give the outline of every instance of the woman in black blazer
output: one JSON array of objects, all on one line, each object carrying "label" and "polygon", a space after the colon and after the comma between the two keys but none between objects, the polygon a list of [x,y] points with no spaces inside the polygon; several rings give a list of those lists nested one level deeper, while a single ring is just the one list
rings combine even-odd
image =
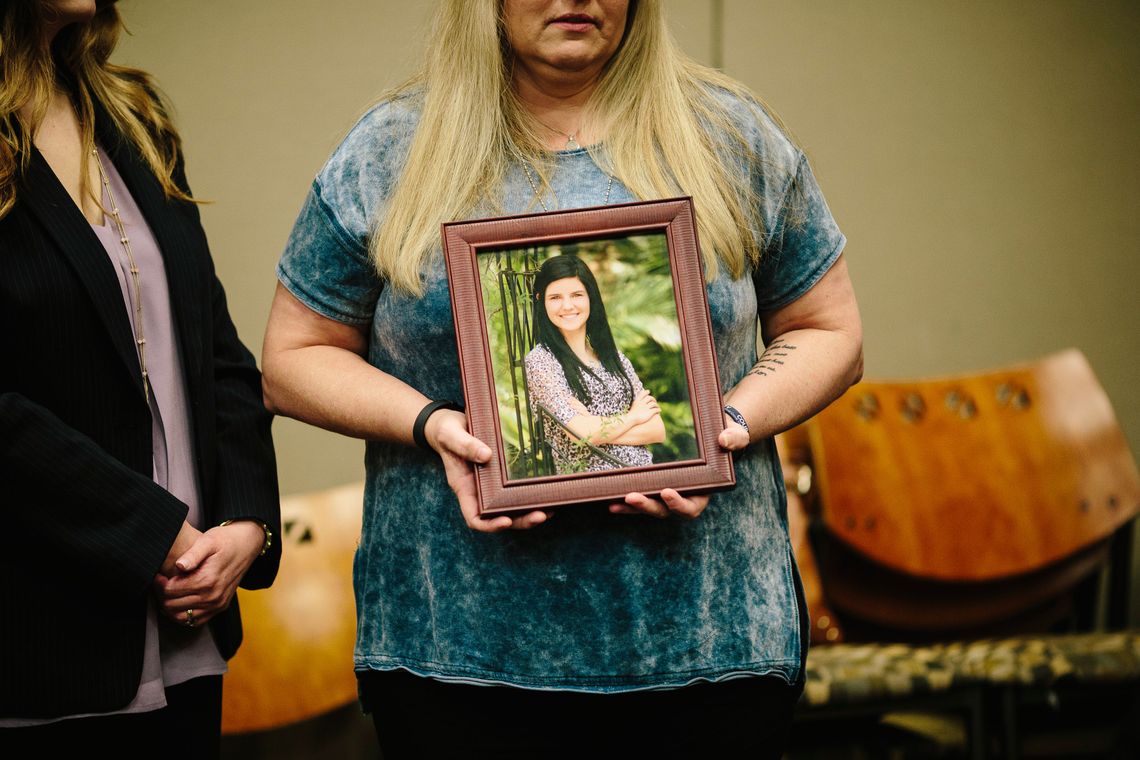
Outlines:
[{"label": "woman in black blazer", "polygon": [[107,63],[122,23],[112,0],[5,0],[0,10],[0,431],[0,756],[13,746],[34,746],[39,757],[70,746],[115,746],[118,755],[217,756],[220,724],[221,673],[242,639],[235,589],[270,585],[279,563],[279,505],[272,443],[255,362],[237,337],[183,173],[178,138],[146,74]]}]

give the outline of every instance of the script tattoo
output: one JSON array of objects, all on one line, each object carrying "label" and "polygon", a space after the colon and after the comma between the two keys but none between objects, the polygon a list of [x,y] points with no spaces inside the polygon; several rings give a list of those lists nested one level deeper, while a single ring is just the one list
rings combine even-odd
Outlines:
[{"label": "script tattoo", "polygon": [[775,372],[786,363],[784,359],[797,347],[780,338],[776,338],[767,346],[756,364],[747,374],[765,377]]}]

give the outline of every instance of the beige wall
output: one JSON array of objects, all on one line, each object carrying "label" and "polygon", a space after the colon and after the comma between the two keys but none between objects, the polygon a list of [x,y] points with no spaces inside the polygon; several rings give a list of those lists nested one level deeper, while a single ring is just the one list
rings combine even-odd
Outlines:
[{"label": "beige wall", "polygon": [[[231,313],[245,342],[258,355],[275,283],[274,267],[312,178],[343,135],[374,97],[410,74],[427,17],[420,3],[365,0],[239,0],[194,0],[121,0],[120,7],[132,35],[121,43],[117,60],[144,68],[154,74],[174,104],[187,155],[189,177],[196,195],[214,201],[202,211],[219,275],[228,292]],[[286,419],[278,419],[274,428],[283,493],[317,489],[362,478],[363,444]]]},{"label": "beige wall", "polygon": [[[724,68],[763,95],[779,111],[806,148],[834,212],[849,238],[848,255],[865,322],[867,377],[933,375],[999,366],[1075,345],[1085,352],[1107,391],[1135,451],[1140,447],[1140,206],[1140,5],[1130,1],[1020,0],[980,3],[969,0],[796,0],[724,0]],[[1140,550],[1134,554],[1133,623],[1140,622]]]},{"label": "beige wall", "polygon": [[1140,6],[1133,2],[914,0],[796,0],[726,0],[724,45],[726,70],[767,97],[806,147],[834,211],[849,238],[848,253],[865,320],[868,376],[908,376],[976,369],[1032,358],[1070,345],[1083,348],[1107,388],[1134,447],[1140,446],[1140,299],[1135,295],[1140,274],[1140,37]]},{"label": "beige wall", "polygon": [[[837,217],[850,239],[848,255],[865,317],[867,373],[872,377],[938,374],[1005,364],[1071,346],[1083,348],[1107,388],[1134,446],[1140,445],[1140,308],[1135,293],[1140,276],[1140,43],[1140,5],[1128,1],[1004,0],[985,4],[966,0],[720,0],[668,0],[675,30],[687,50],[706,63],[721,58],[726,69],[759,92],[780,112],[807,149]],[[273,287],[273,267],[310,180],[340,136],[373,96],[408,73],[422,35],[426,3],[379,0],[243,0],[122,0],[121,8],[134,35],[123,42],[117,59],[152,70],[176,104],[195,191],[216,203],[203,209],[205,222],[240,333],[257,353]],[[285,492],[318,488],[360,477],[361,445],[283,419],[275,425]]]}]

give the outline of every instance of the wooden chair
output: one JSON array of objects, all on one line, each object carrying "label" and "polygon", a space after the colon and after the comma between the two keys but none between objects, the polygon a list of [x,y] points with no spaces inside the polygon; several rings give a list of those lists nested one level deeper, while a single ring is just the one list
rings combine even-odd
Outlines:
[{"label": "wooden chair", "polygon": [[[1026,741],[1019,728],[1038,706],[1061,697],[1069,703],[1088,698],[1099,710],[1133,691],[1140,675],[1140,636],[1095,632],[1105,620],[1113,628],[1127,625],[1132,522],[1140,508],[1140,476],[1106,395],[1081,352],[1070,349],[1024,366],[930,381],[861,383],[807,423],[813,486],[806,503],[814,505],[813,540],[824,599],[848,642],[809,654],[805,719],[832,720],[842,715],[883,716],[899,710],[928,710],[965,717],[968,752],[977,759],[999,746],[1002,757],[1015,759]],[[1061,718],[1054,710],[1045,725]],[[995,737],[986,726],[1002,728]]]},{"label": "wooden chair", "polygon": [[239,593],[244,629],[244,643],[230,663],[223,691],[223,733],[230,734],[267,730],[292,724],[320,715],[353,702],[358,697],[353,662],[356,618],[352,582],[352,564],[360,533],[363,498],[362,482],[321,492],[282,499],[283,555],[279,575],[271,589]]},{"label": "wooden chair", "polygon": [[1095,627],[1091,590],[1103,569],[1110,579],[1108,622],[1115,627],[1127,623],[1131,521],[1140,509],[1140,476],[1107,397],[1081,352],[1069,349],[1026,366],[932,381],[861,383],[807,424],[821,505],[820,560],[826,599],[843,621],[848,638],[915,641]]}]

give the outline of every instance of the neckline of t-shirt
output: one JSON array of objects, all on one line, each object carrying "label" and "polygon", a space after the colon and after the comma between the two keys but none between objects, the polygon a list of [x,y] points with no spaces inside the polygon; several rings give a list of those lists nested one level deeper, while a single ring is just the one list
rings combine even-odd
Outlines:
[{"label": "neckline of t-shirt", "polygon": [[592,144],[591,146],[580,146],[576,148],[552,151],[553,154],[558,157],[570,157],[588,154],[591,147],[601,147],[601,142]]}]

